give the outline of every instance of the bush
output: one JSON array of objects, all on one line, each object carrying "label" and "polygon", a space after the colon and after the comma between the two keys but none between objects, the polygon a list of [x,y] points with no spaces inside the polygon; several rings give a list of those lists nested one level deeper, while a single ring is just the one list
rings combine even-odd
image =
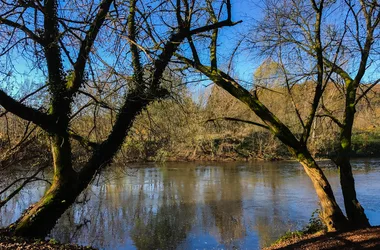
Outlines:
[{"label": "bush", "polygon": [[327,229],[320,217],[321,212],[320,209],[316,209],[312,214],[308,224],[302,231],[305,234],[312,234],[316,233],[320,231],[326,231]]},{"label": "bush", "polygon": [[326,227],[322,221],[320,216],[321,212],[320,209],[316,209],[312,214],[308,224],[301,230],[293,231],[289,231],[287,232],[273,243],[272,245],[276,245],[283,242],[296,240],[306,235],[313,234],[314,234],[321,231],[327,231]]},{"label": "bush", "polygon": [[304,232],[302,231],[289,231],[287,232],[273,243],[273,245],[275,245],[283,242],[286,241],[294,240],[302,237],[303,235],[304,237]]}]

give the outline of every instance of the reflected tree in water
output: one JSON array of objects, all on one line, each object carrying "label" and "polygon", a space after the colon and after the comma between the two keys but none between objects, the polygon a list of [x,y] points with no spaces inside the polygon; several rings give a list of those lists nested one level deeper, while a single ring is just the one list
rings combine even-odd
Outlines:
[{"label": "reflected tree in water", "polygon": [[178,171],[171,171],[166,168],[161,168],[156,176],[161,176],[158,178],[154,178],[155,183],[153,193],[158,195],[155,205],[147,206],[144,203],[144,197],[146,202],[149,198],[145,198],[144,190],[141,187],[138,197],[138,204],[135,211],[136,216],[131,231],[131,237],[135,245],[139,249],[176,249],[187,237],[187,235],[192,228],[195,217],[195,205],[191,200],[195,190],[196,179],[188,175],[178,175]]},{"label": "reflected tree in water", "polygon": [[236,247],[237,242],[241,239],[245,237],[246,229],[246,225],[243,216],[243,208],[241,180],[238,169],[231,170],[231,169],[219,171],[215,168],[211,168],[209,175],[210,180],[222,180],[207,188],[206,191],[208,194],[208,200],[206,204],[210,211],[212,217],[218,230],[218,234],[216,237],[220,239],[220,243],[228,247],[229,248]]}]

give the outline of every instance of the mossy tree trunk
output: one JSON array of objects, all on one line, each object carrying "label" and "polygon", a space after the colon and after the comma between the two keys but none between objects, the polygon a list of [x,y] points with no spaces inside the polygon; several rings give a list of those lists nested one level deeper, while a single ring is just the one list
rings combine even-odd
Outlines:
[{"label": "mossy tree trunk", "polygon": [[[335,161],[340,171],[340,181],[346,212],[350,227],[354,229],[368,227],[370,224],[363,208],[357,198],[356,193],[354,177],[352,171],[351,161],[352,139],[352,133],[356,110],[356,106],[361,99],[380,81],[378,79],[359,95],[357,91],[366,72],[368,67],[368,61],[375,40],[374,34],[377,30],[380,23],[380,14],[375,6],[365,1],[360,1],[360,10],[356,13],[352,12],[352,14],[355,20],[360,20],[359,16],[363,16],[362,22],[356,22],[356,30],[363,29],[363,36],[353,34],[353,38],[357,41],[358,49],[359,53],[356,74],[352,77],[349,72],[342,68],[338,62],[329,60],[329,55],[323,58],[324,65],[341,78],[345,84],[345,103],[343,119],[333,116],[331,112],[327,110],[327,117],[329,117],[340,127],[340,132],[338,156]],[[356,3],[352,2],[346,2],[351,12]]]},{"label": "mossy tree trunk", "polygon": [[341,127],[340,136],[340,142],[338,156],[336,160],[336,163],[340,171],[340,181],[347,217],[351,227],[355,229],[369,227],[370,225],[369,221],[365,213],[363,208],[357,198],[354,178],[353,176],[351,162],[350,164],[352,145],[352,133],[354,118],[356,111],[355,107],[356,99],[356,89],[358,85],[354,81],[347,79],[346,84],[347,82],[346,104],[343,122],[340,126]]},{"label": "mossy tree trunk", "polygon": [[370,227],[370,224],[368,219],[363,208],[357,198],[356,194],[355,183],[349,158],[342,158],[338,164],[340,171],[340,182],[344,200],[344,203],[348,220],[349,220],[350,227],[354,229]]},{"label": "mossy tree trunk", "polygon": [[[21,218],[9,227],[13,235],[37,238],[42,238],[47,235],[61,216],[75,201],[80,194],[89,184],[98,170],[108,164],[121,146],[127,132],[132,125],[134,119],[149,102],[146,98],[135,96],[130,96],[122,109],[112,131],[107,140],[97,147],[87,164],[78,172],[74,171],[67,159],[71,158],[66,158],[71,152],[63,150],[65,141],[57,140],[53,140],[59,136],[53,136],[52,143],[52,151],[54,159],[54,176],[52,185],[44,195],[31,209],[27,210]],[[68,145],[71,142],[67,140]]]}]

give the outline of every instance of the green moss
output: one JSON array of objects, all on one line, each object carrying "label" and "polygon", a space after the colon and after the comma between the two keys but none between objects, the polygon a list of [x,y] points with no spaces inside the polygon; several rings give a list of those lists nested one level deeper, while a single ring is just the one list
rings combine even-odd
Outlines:
[{"label": "green moss", "polygon": [[349,139],[343,139],[342,138],[341,145],[344,150],[345,148],[349,147],[349,143],[350,144],[348,140]]}]

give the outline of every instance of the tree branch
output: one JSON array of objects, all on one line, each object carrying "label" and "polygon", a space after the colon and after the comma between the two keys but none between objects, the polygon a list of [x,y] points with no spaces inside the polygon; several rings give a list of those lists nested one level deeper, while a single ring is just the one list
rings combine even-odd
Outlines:
[{"label": "tree branch", "polygon": [[[26,95],[17,102],[21,103],[23,102],[27,99],[40,91],[47,87],[49,85],[43,85],[43,86],[32,92]],[[0,114],[0,118],[5,115],[6,115],[8,111],[6,111]]]},{"label": "tree branch", "polygon": [[[12,192],[4,199],[0,201],[0,208],[1,208],[9,201],[15,196],[29,183],[43,170],[48,166],[46,165],[37,170],[33,175],[25,179],[25,181],[16,189]],[[5,192],[19,181],[22,179],[20,179],[13,182],[0,192],[0,194],[4,193]]]},{"label": "tree branch", "polygon": [[69,133],[70,138],[71,138],[77,141],[83,146],[87,148],[95,149],[101,144],[92,141],[79,135],[72,130],[70,130]]},{"label": "tree branch", "polygon": [[29,107],[14,99],[5,93],[4,91],[0,90],[0,105],[4,107],[7,111],[12,113],[16,115],[25,120],[30,121],[39,126],[43,129],[48,132],[52,131],[54,127],[54,123],[52,118],[47,114],[35,109],[31,107]]},{"label": "tree branch", "polygon": [[85,38],[81,45],[78,56],[77,60],[74,67],[74,76],[72,82],[68,84],[70,94],[72,95],[77,92],[81,85],[83,81],[85,66],[93,45],[102,25],[103,24],[108,13],[113,0],[103,0],[100,5],[99,10],[93,22],[90,26],[89,30],[88,30]]},{"label": "tree branch", "polygon": [[136,21],[135,23],[136,6],[137,0],[130,0],[130,12],[128,16],[128,38],[130,46],[130,50],[132,55],[132,64],[134,73],[133,75],[135,82],[135,84],[142,84],[143,82],[143,70],[141,64],[138,48],[136,45]]},{"label": "tree branch", "polygon": [[226,117],[219,117],[217,118],[209,119],[205,122],[213,122],[219,120],[221,120],[232,121],[245,123],[257,126],[262,128],[270,130],[269,129],[269,127],[263,124],[262,124],[255,122],[247,120],[239,119],[240,118]]},{"label": "tree branch", "polygon": [[380,79],[377,80],[368,87],[357,99],[355,103],[355,105],[365,96],[369,93],[368,92],[380,82]]},{"label": "tree branch", "polygon": [[337,118],[330,114],[324,113],[326,114],[317,114],[316,117],[325,117],[329,118],[341,128],[345,127],[343,125]]},{"label": "tree branch", "polygon": [[7,25],[20,30],[24,32],[29,37],[34,41],[43,46],[45,45],[45,44],[44,40],[29,29],[24,25],[20,24],[4,18],[0,17],[0,25],[3,24]]},{"label": "tree branch", "polygon": [[283,142],[290,147],[294,149],[299,148],[299,142],[292,133],[288,127],[284,124],[271,112],[268,109],[264,104],[259,101],[255,92],[251,93],[243,87],[227,74],[220,70],[212,70],[211,67],[200,64],[180,55],[176,54],[176,57],[188,65],[193,67],[197,70],[205,75],[216,84],[244,103],[261,118],[262,121],[268,126],[269,130]]}]

